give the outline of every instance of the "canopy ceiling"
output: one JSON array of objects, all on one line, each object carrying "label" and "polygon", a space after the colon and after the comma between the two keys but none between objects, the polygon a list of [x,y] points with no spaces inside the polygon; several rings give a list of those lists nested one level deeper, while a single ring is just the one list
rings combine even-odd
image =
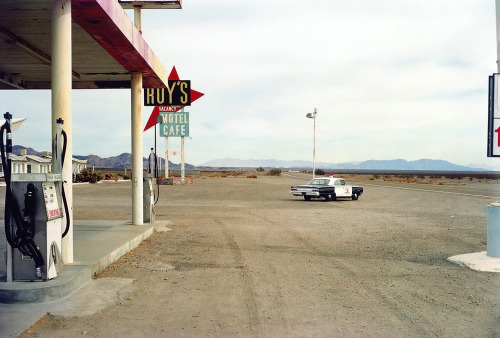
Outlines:
[{"label": "canopy ceiling", "polygon": [[[130,72],[143,72],[143,87],[166,87],[168,74],[140,33],[134,26],[117,0],[72,0],[72,58],[73,88],[130,88]],[[0,0],[0,89],[51,89],[51,12],[52,0]],[[182,8],[181,0],[161,1],[151,8]],[[123,7],[132,8],[131,1],[126,1]],[[147,1],[135,1],[135,4],[143,4]]]}]

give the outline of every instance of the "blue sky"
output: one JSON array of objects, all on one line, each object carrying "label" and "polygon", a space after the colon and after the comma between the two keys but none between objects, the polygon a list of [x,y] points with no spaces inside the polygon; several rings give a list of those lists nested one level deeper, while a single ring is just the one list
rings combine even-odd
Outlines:
[{"label": "blue sky", "polygon": [[[190,139],[186,139],[186,162],[198,165],[210,160],[228,157],[250,159],[312,160],[313,121],[304,116],[317,108],[316,133],[316,161],[321,162],[344,162],[377,159],[443,159],[460,165],[472,165],[500,169],[500,159],[486,157],[487,116],[487,77],[496,71],[495,2],[490,0],[382,0],[378,1],[318,0],[266,0],[184,0],[182,10],[143,10],[143,35],[168,72],[174,65],[181,79],[191,80],[192,88],[205,94],[190,107]],[[128,90],[73,90],[73,150],[76,155],[95,154],[106,158],[130,151],[130,95]],[[0,91],[0,107],[18,117],[28,117],[26,123],[14,136],[14,142],[41,150],[50,150],[50,91]],[[144,153],[146,157],[154,143],[153,129],[144,133]],[[170,150],[180,149],[179,139],[169,138]],[[143,126],[152,111],[152,107],[143,107]],[[164,153],[163,139],[158,137],[158,152]]]}]

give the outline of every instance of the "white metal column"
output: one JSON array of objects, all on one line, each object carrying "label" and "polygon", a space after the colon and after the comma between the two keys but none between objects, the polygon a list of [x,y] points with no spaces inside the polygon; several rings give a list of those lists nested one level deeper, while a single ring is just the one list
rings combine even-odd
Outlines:
[{"label": "white metal column", "polygon": [[165,178],[168,178],[169,176],[169,161],[168,144],[168,138],[167,136],[163,137],[165,138]]},{"label": "white metal column", "polygon": [[143,225],[143,167],[142,144],[142,130],[141,126],[142,122],[142,73],[135,72],[131,74],[131,116],[132,168],[132,221],[134,225]]},{"label": "white metal column", "polygon": [[[62,258],[64,263],[73,263],[73,200],[72,177],[72,113],[71,100],[72,78],[72,51],[71,0],[52,0],[52,66],[51,71],[52,81],[51,90],[52,112],[52,138],[54,141],[57,130],[57,125],[56,120],[61,117],[64,121],[63,127],[67,136],[67,141],[65,159],[63,166],[62,175],[66,198],[69,211],[66,216],[70,221],[71,227],[62,241]],[[52,168],[57,167],[52,162]],[[57,159],[53,155],[53,161]]]},{"label": "white metal column", "polygon": [[[493,203],[487,207],[487,256],[499,258],[500,256],[500,203]],[[496,24],[497,56],[496,60],[497,68],[497,72],[500,73],[500,0],[495,0],[496,14]]]},{"label": "white metal column", "polygon": [[[135,225],[142,225],[144,221],[143,198],[143,174],[142,139],[142,130],[141,126],[142,122],[142,74],[138,72],[131,73],[131,104],[132,108],[131,113],[132,114],[131,121],[132,149],[132,223]],[[141,6],[134,6],[134,23],[136,28],[142,33]]]},{"label": "white metal column", "polygon": [[185,180],[185,138],[183,135],[181,138],[181,181],[184,182]]},{"label": "white metal column", "polygon": [[316,145],[316,122],[315,124],[316,119],[316,115],[313,119],[313,178],[315,178],[315,163]]}]

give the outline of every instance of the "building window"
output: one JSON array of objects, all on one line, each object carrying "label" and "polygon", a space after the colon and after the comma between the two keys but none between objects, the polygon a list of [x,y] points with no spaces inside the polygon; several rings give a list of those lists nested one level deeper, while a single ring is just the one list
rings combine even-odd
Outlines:
[{"label": "building window", "polygon": [[27,173],[31,173],[32,171],[31,165],[28,164],[27,167]]}]

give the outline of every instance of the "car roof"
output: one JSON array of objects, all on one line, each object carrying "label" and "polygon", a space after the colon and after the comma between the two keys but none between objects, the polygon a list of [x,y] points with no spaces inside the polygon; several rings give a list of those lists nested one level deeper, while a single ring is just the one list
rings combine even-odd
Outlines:
[{"label": "car roof", "polygon": [[316,177],[313,179],[326,179],[331,181],[340,180],[342,179],[343,181],[343,178],[337,177],[327,176],[329,177]]}]

